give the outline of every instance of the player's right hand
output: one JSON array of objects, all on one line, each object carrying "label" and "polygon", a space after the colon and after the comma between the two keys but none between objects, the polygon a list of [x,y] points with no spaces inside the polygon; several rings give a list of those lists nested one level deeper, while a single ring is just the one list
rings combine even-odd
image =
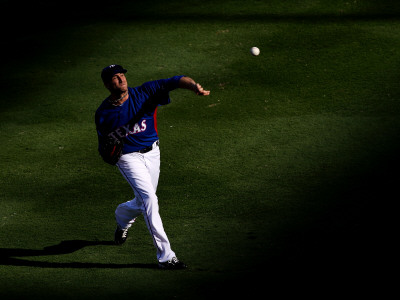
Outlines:
[{"label": "player's right hand", "polygon": [[210,91],[204,90],[202,86],[198,83],[196,83],[195,86],[195,91],[197,95],[201,95],[206,96],[210,94]]}]

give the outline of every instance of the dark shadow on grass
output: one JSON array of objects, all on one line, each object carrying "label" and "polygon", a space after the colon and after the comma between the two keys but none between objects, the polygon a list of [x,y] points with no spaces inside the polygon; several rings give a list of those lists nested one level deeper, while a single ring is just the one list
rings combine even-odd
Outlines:
[{"label": "dark shadow on grass", "polygon": [[12,248],[0,248],[0,265],[17,266],[23,266],[45,268],[107,268],[112,269],[131,268],[157,269],[157,264],[143,264],[139,263],[123,264],[101,263],[79,262],[68,262],[64,263],[56,262],[34,261],[18,258],[28,256],[32,257],[70,254],[88,246],[93,246],[104,245],[111,246],[116,245],[111,241],[95,241],[73,240],[66,241],[63,241],[56,245],[46,247],[41,250]]},{"label": "dark shadow on grass", "polygon": [[[102,0],[75,0],[54,2],[49,0],[44,0],[39,2],[33,1],[26,1],[23,6],[19,1],[8,1],[2,5],[2,11],[8,15],[18,15],[18,26],[11,26],[8,18],[3,18],[0,22],[5,29],[0,44],[3,52],[7,58],[2,64],[10,64],[10,67],[15,67],[15,63],[32,57],[31,51],[40,55],[42,47],[54,47],[54,52],[65,47],[65,45],[79,43],[75,40],[71,41],[63,40],[63,45],[53,45],[53,36],[57,36],[64,29],[69,27],[100,23],[107,24],[139,22],[168,23],[172,22],[189,23],[239,22],[246,23],[250,22],[315,24],[384,21],[400,21],[400,5],[392,4],[390,0],[373,1],[364,7],[353,11],[342,11],[339,4],[337,9],[326,12],[291,12],[290,5],[286,10],[278,9],[271,11],[266,7],[258,11],[252,6],[242,4],[243,8],[239,9],[235,6],[228,6],[226,11],[216,9],[209,11],[198,10],[194,12],[191,8],[195,2],[191,3],[180,4],[179,10],[167,9],[172,4],[166,4],[162,1],[155,0],[150,7],[146,1],[134,0],[122,0],[112,4],[108,1]],[[227,0],[222,2],[215,6],[220,7]],[[53,33],[49,36],[43,35],[45,33]]]}]

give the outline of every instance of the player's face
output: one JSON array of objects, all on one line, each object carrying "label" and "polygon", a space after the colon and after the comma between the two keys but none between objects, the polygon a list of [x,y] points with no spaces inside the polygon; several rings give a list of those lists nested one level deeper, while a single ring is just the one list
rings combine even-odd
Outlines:
[{"label": "player's face", "polygon": [[121,92],[122,93],[126,91],[127,91],[128,87],[126,78],[124,73],[116,73],[112,78],[109,84],[107,84],[107,88],[111,91]]}]

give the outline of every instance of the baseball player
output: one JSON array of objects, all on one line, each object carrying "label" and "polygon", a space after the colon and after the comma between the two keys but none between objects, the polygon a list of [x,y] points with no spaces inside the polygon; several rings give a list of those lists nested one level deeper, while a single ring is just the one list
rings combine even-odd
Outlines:
[{"label": "baseball player", "polygon": [[143,215],[157,252],[158,267],[164,269],[184,269],[186,265],[176,257],[165,232],[159,212],[158,199],[156,193],[160,170],[160,154],[156,115],[158,106],[170,104],[169,92],[178,88],[188,89],[199,95],[209,95],[210,91],[203,90],[202,86],[187,76],[176,76],[169,78],[146,82],[140,86],[133,88],[129,87],[125,75],[128,71],[119,65],[111,65],[104,68],[101,73],[101,77],[105,86],[109,90],[110,94],[101,104],[97,110],[95,116],[96,129],[99,139],[99,152],[104,136],[111,135],[117,139],[123,139],[122,153],[116,164],[121,173],[131,186],[135,195],[134,199],[121,204],[116,208],[115,215],[117,226],[114,237],[115,243],[119,245],[123,244],[127,238],[128,230],[133,224],[139,215]]}]

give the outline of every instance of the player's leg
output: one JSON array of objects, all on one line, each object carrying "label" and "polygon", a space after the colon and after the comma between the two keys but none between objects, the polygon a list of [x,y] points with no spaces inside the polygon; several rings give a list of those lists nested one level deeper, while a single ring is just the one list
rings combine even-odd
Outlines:
[{"label": "player's leg", "polygon": [[[156,191],[160,172],[160,151],[158,147],[144,155],[146,161],[146,165],[149,171],[150,175],[152,179],[153,186]],[[174,253],[170,251],[170,259],[165,258],[166,256],[161,260],[159,260],[159,268],[166,269],[183,269],[187,267],[182,261],[178,260]],[[163,228],[160,217],[160,226],[157,226],[157,228]],[[158,205],[157,207],[157,213],[158,211]]]},{"label": "player's leg", "polygon": [[137,198],[135,197],[134,199],[120,204],[116,209],[115,214],[115,218],[118,225],[121,229],[128,229],[132,226],[135,221],[137,216],[141,215],[143,211],[142,205],[137,203]]},{"label": "player's leg", "polygon": [[146,166],[149,172],[151,179],[151,181],[155,191],[157,190],[160,172],[160,150],[158,146],[151,151],[144,154],[144,157],[146,162]]},{"label": "player's leg", "polygon": [[[132,226],[136,219],[136,217],[142,214],[144,210],[143,205],[135,193],[136,197],[132,200],[122,203],[116,208],[115,213],[115,219],[117,223],[117,227],[115,231],[114,240],[117,245],[121,245],[126,241],[129,228]],[[123,155],[117,165],[125,178],[129,183],[129,178],[120,166],[123,165],[130,164],[137,165],[139,170],[144,161],[138,156],[131,156]]]},{"label": "player's leg", "polygon": [[[155,243],[157,244],[157,248],[160,253],[158,253],[158,258],[160,262],[164,262],[169,260],[173,258],[175,254],[172,250],[166,234],[164,228],[159,211],[158,196],[154,197],[150,197],[149,200],[146,204],[146,211],[145,220],[148,226],[151,230],[149,229],[154,237]],[[144,158],[146,162],[146,166],[149,172],[154,190],[155,193],[157,189],[160,171],[160,151],[158,146],[151,151],[144,154]]]},{"label": "player's leg", "polygon": [[[169,260],[176,255],[171,249],[169,241],[165,232],[163,226],[159,212],[158,199],[156,195],[156,180],[158,183],[159,165],[159,149],[157,148],[152,151],[145,154],[134,153],[123,155],[118,163],[118,166],[121,172],[130,184],[134,191],[136,196],[136,206],[140,205],[149,231],[153,239],[153,242],[157,250],[157,257],[160,262]],[[158,163],[154,161],[157,157],[157,151],[158,153]],[[156,153],[149,154],[154,151]]]},{"label": "player's leg", "polygon": [[[142,214],[144,210],[142,201],[138,198],[135,189],[133,189],[136,197],[132,200],[122,203],[118,206],[115,212],[115,218],[117,223],[120,228],[125,229],[129,229],[135,221],[136,217]],[[142,172],[146,172],[145,163],[141,156],[135,153],[130,154],[126,154],[121,157],[117,165],[121,173],[127,181],[131,184],[131,178],[138,175],[134,173]],[[135,172],[131,171],[135,169]]]}]

